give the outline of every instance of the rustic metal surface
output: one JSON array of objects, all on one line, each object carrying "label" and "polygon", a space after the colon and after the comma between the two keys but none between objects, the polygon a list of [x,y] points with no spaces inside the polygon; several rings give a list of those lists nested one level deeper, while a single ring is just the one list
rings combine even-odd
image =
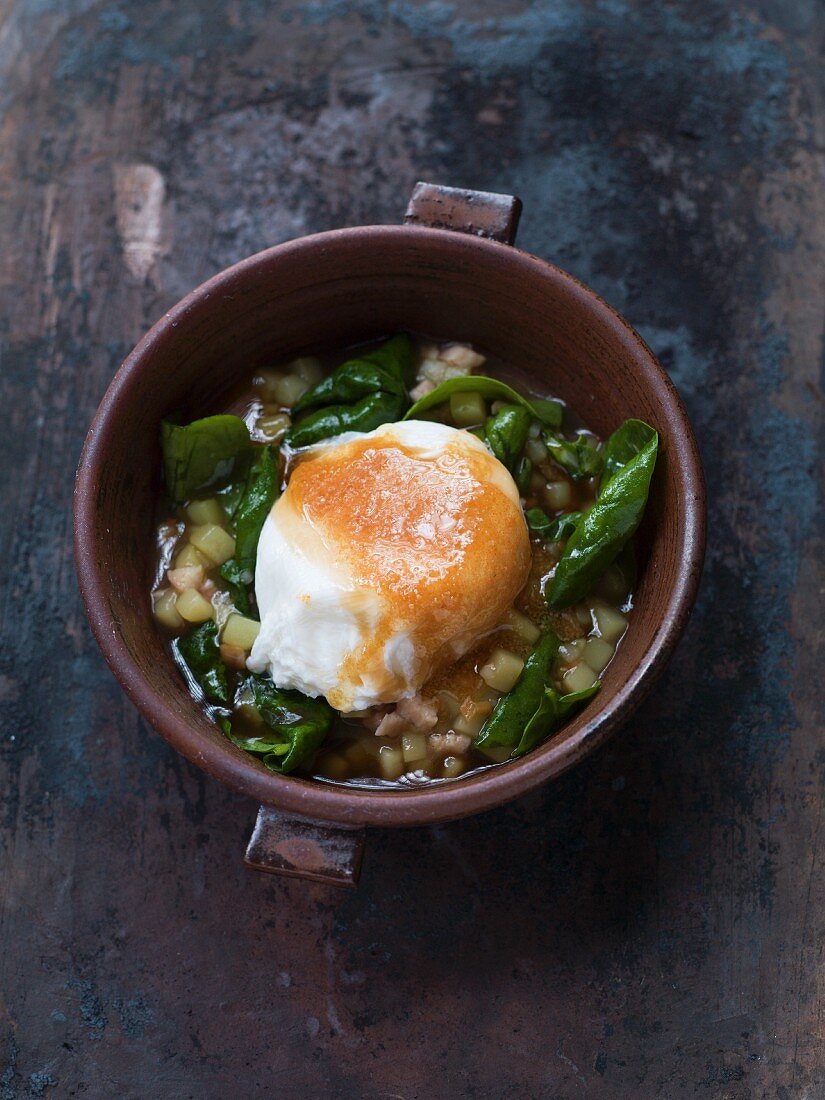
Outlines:
[{"label": "rustic metal surface", "polygon": [[521,199],[511,196],[457,188],[420,181],[414,187],[404,218],[405,224],[460,231],[510,244],[514,242],[522,210]]},{"label": "rustic metal surface", "polygon": [[[817,504],[823,264],[821,8],[814,0],[652,4],[623,0],[462,3],[309,3],[9,0],[0,16],[0,271],[3,411],[2,785],[0,789],[0,1096],[247,1097],[817,1097],[825,1095],[823,934],[821,656],[822,526]],[[591,283],[636,324],[672,372],[698,428],[710,482],[710,548],[705,584],[689,633],[663,682],[621,738],[551,787],[497,812],[443,827],[375,835],[357,892],[251,874],[239,858],[257,808],[194,771],[139,722],[102,663],[81,616],[69,551],[71,477],[88,420],[120,359],[157,315],[205,276],[265,244],[330,226],[399,219],[410,185],[420,177],[521,195],[526,201],[519,242]]]}]

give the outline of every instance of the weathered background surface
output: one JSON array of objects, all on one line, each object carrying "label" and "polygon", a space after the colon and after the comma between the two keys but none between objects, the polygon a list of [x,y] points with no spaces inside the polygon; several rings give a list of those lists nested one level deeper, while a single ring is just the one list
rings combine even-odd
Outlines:
[{"label": "weathered background surface", "polygon": [[[823,303],[823,7],[815,0],[541,0],[270,3],[263,0],[4,0],[0,5],[0,221],[3,575],[0,695],[4,776],[0,790],[0,1096],[191,1097],[611,1097],[825,1097],[823,808],[821,519],[816,503]],[[415,178],[521,193],[527,206],[519,242],[589,281],[636,324],[672,372],[695,420],[709,474],[711,539],[705,584],[689,633],[659,690],[615,743],[552,787],[493,814],[442,828],[372,836],[361,889],[349,894],[252,875],[240,863],[255,808],[187,766],[137,719],[100,659],[79,608],[69,548],[72,471],[94,408],[126,350],[167,306],[213,271],[267,244],[326,227],[399,219]]]}]

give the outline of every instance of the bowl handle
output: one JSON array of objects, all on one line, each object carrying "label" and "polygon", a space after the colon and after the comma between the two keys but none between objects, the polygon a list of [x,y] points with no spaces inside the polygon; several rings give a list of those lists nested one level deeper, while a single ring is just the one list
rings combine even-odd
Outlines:
[{"label": "bowl handle", "polygon": [[514,242],[522,209],[520,198],[503,194],[461,189],[418,181],[413,190],[404,219],[405,224],[456,231],[492,239],[509,245]]},{"label": "bowl handle", "polygon": [[366,830],[361,826],[335,825],[295,815],[288,815],[269,806],[261,806],[245,855],[245,864],[258,871],[301,878],[339,886],[355,886],[359,880]]}]

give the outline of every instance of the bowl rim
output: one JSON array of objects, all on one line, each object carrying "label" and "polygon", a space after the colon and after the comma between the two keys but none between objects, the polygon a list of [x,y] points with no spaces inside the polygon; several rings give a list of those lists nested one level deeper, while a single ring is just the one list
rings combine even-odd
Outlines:
[{"label": "bowl rim", "polygon": [[[705,483],[698,448],[686,411],[675,387],[646,343],[622,316],[589,287],[555,265],[514,246],[453,231],[416,226],[372,225],[325,231],[275,245],[227,267],[188,293],[143,336],[111,380],[89,429],[78,466],[74,494],[74,546],[78,582],[92,631],[108,665],[142,716],[183,756],[235,790],[289,813],[338,824],[400,826],[441,822],[492,809],[563,773],[606,740],[643,700],[664,668],[685,627],[698,590],[704,556],[706,521]],[[624,345],[641,368],[669,427],[669,446],[683,491],[684,513],[679,532],[678,574],[658,626],[641,660],[605,708],[594,699],[595,710],[570,737],[549,741],[523,757],[461,779],[407,789],[353,788],[269,772],[199,733],[146,680],[118,630],[113,628],[106,592],[108,583],[96,554],[94,511],[109,442],[116,429],[120,402],[168,331],[204,307],[214,294],[231,292],[233,284],[277,260],[301,252],[320,257],[353,241],[375,246],[413,240],[466,252],[468,260],[491,252],[529,269],[538,277],[555,282],[584,306],[612,340]]]}]

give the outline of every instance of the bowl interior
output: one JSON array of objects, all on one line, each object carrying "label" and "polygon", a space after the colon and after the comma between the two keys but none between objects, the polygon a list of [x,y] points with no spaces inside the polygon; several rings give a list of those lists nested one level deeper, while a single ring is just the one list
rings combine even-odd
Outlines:
[{"label": "bowl interior", "polygon": [[[78,571],[92,626],[109,663],[144,716],[184,755],[241,791],[288,810],[330,820],[390,824],[443,820],[492,806],[562,771],[605,737],[644,693],[676,642],[695,593],[702,558],[704,506],[700,468],[690,428],[676,393],[639,337],[591,292],[553,267],[515,249],[449,232],[395,227],[369,227],[307,237],[250,258],[205,284],[168,313],[133,352],[108,390],[89,435],[78,475],[75,516]],[[662,446],[641,538],[643,560],[630,629],[606,673],[601,694],[553,739],[520,761],[497,767],[471,778],[412,791],[362,791],[276,776],[229,743],[190,697],[153,621],[150,604],[154,518],[160,482],[159,422],[173,412],[187,419],[217,409],[222,392],[258,367],[296,354],[348,345],[404,328],[438,338],[467,341],[506,360],[531,388],[563,397],[584,423],[604,438],[626,417],[643,417],[660,431]]]}]

